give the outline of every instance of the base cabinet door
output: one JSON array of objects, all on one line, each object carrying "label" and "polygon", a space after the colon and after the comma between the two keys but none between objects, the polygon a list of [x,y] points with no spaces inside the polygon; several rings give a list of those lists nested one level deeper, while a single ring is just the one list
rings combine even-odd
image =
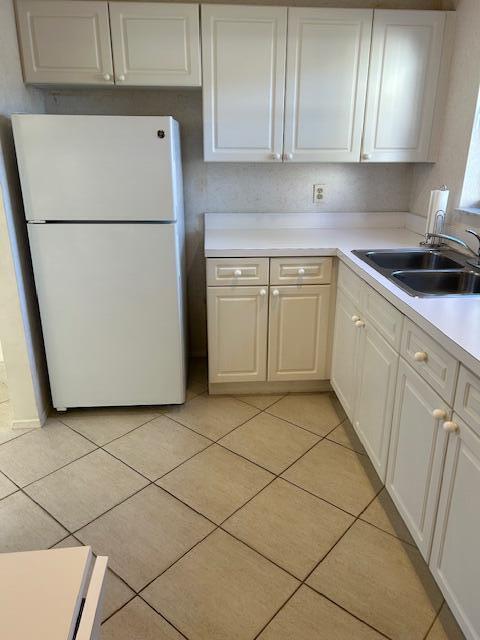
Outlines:
[{"label": "base cabinet door", "polygon": [[210,383],[226,382],[265,381],[266,377],[267,334],[268,314],[268,296],[266,287],[208,287],[207,294],[209,375]]},{"label": "base cabinet door", "polygon": [[349,419],[353,421],[353,415],[356,390],[359,329],[354,323],[360,319],[356,307],[340,289],[337,294],[334,334],[331,379],[331,383]]},{"label": "base cabinet door", "polygon": [[382,481],[385,481],[394,399],[396,380],[399,356],[388,344],[382,336],[368,324],[361,330],[359,349],[359,376],[358,385],[359,393],[356,401],[354,427]]},{"label": "base cabinet door", "polygon": [[447,438],[447,433],[442,427],[444,421],[449,419],[449,407],[402,358],[399,364],[391,439],[389,451],[386,487],[410,531],[424,557],[428,559],[431,546]]},{"label": "base cabinet door", "polygon": [[315,380],[328,378],[328,339],[331,285],[301,285],[299,286],[279,286],[270,288],[269,341],[268,380]]},{"label": "base cabinet door", "polygon": [[452,420],[458,428],[449,438],[430,564],[430,568],[438,583],[447,602],[468,639],[473,640],[480,640],[480,554],[479,550],[480,532],[480,510],[478,506],[480,490],[480,437],[464,422],[455,414]]}]

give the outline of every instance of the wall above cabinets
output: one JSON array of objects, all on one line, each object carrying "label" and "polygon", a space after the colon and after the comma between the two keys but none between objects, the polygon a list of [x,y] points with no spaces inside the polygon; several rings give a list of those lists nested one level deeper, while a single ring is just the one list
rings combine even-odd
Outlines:
[{"label": "wall above cabinets", "polygon": [[208,161],[285,163],[306,162],[434,162],[442,124],[453,32],[454,12],[436,11],[277,7],[254,5],[201,4],[202,23],[200,35],[199,4],[73,0],[16,0],[19,41],[25,82],[38,85],[79,86],[192,87],[203,85],[204,160]]},{"label": "wall above cabinets", "polygon": [[86,1],[82,0],[17,0],[16,4],[19,41],[25,82],[30,84],[53,85],[107,86],[112,85],[147,86],[201,86],[199,19],[199,4]]}]

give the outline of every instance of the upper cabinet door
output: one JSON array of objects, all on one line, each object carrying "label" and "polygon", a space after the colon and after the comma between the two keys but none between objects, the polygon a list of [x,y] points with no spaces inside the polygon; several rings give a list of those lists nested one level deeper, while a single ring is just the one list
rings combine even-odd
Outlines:
[{"label": "upper cabinet door", "polygon": [[52,84],[113,85],[113,72],[107,2],[98,1],[50,0],[17,0],[17,20],[25,83]]},{"label": "upper cabinet door", "polygon": [[307,8],[290,8],[288,22],[288,44],[285,116],[285,159],[299,162],[314,161],[352,162],[359,160],[364,117],[373,10]]},{"label": "upper cabinet door", "polygon": [[128,2],[109,2],[113,54],[115,69],[115,82],[120,85],[143,86],[201,86],[199,19],[199,6],[195,4],[168,4]]},{"label": "upper cabinet door", "polygon": [[283,141],[283,119],[286,41],[287,7],[202,5],[204,158],[208,161],[281,161]]},{"label": "upper cabinet door", "polygon": [[429,151],[439,78],[439,73],[446,16],[445,12],[427,11],[375,10],[374,19],[362,160],[383,162],[388,161],[409,162],[428,161]]}]

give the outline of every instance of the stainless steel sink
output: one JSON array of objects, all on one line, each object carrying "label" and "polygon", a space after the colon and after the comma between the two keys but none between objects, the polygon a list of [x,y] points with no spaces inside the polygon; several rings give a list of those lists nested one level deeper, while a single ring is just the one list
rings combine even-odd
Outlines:
[{"label": "stainless steel sink", "polygon": [[386,269],[400,270],[439,269],[462,269],[463,265],[451,258],[437,251],[427,250],[408,250],[404,251],[368,251],[364,256],[377,266]]},{"label": "stainless steel sink", "polygon": [[423,249],[408,248],[392,250],[357,250],[352,252],[410,295],[418,297],[480,295],[480,271],[474,271],[468,264],[469,257],[463,254],[450,249],[432,250],[427,248]]},{"label": "stainless steel sink", "polygon": [[471,295],[476,295],[480,294],[480,273],[464,270],[460,271],[424,270],[413,270],[411,271],[398,271],[391,274],[393,281],[398,283],[409,293],[413,295],[434,296]]}]

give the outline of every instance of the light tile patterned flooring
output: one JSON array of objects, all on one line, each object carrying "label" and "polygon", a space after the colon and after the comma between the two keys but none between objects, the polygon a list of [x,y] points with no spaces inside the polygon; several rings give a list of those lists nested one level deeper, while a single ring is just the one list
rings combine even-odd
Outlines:
[{"label": "light tile patterned flooring", "polygon": [[461,640],[462,635],[420,555],[332,393],[279,396],[208,397],[204,361],[192,363],[187,404],[181,407],[72,411],[52,417],[44,429],[25,433],[0,431],[0,552],[89,544],[96,553],[110,556],[101,640],[353,640]]}]

